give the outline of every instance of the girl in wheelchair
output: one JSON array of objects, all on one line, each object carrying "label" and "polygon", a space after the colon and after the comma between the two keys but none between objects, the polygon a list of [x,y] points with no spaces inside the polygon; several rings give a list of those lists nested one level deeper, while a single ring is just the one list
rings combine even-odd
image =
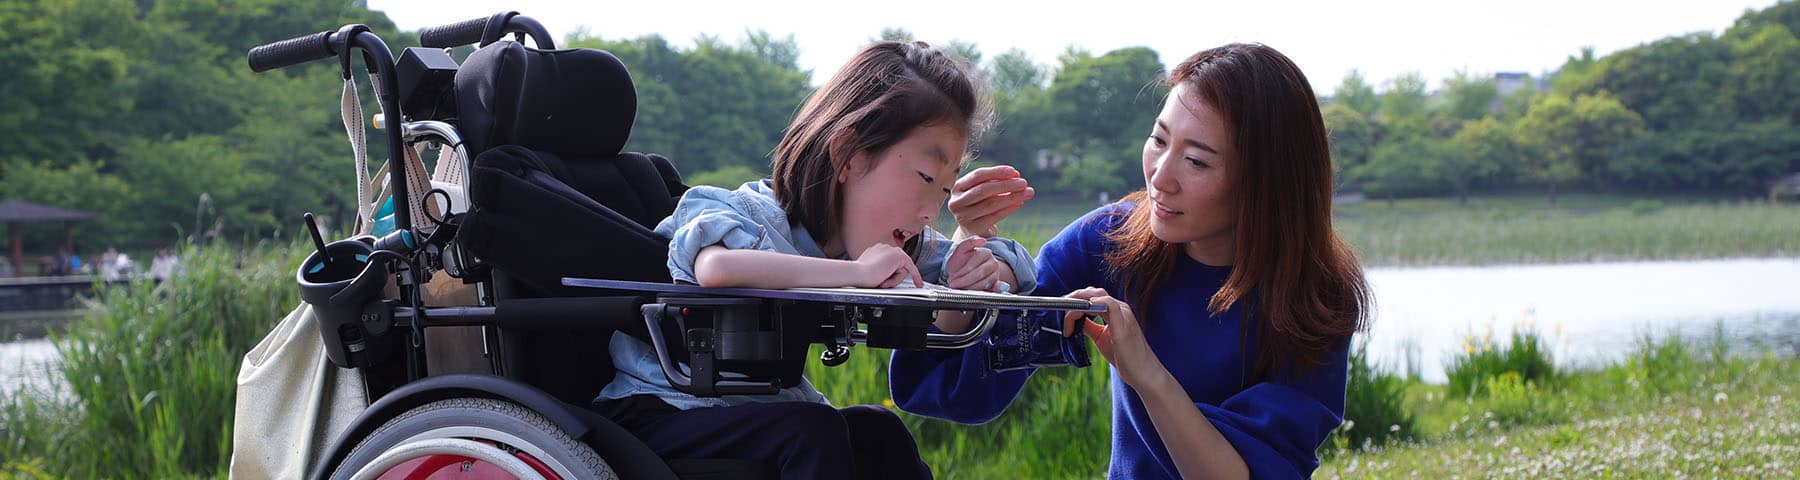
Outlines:
[{"label": "girl in wheelchair", "polygon": [[[681,198],[672,216],[659,224],[655,232],[671,238],[668,265],[673,280],[711,287],[885,287],[938,284],[951,288],[1028,292],[1036,280],[1031,256],[1021,245],[1009,239],[974,237],[957,243],[929,228],[949,196],[970,137],[977,134],[987,114],[978,85],[962,63],[923,43],[879,42],[863,49],[807,100],[774,152],[771,178],[747,183],[735,190],[696,186]],[[774,395],[701,398],[671,388],[650,344],[617,332],[609,342],[617,374],[596,399],[596,409],[626,427],[664,457],[755,459],[778,467],[782,478],[930,478],[913,440],[895,413],[876,407],[835,408],[805,380]],[[967,330],[968,315],[945,311],[937,315],[934,328],[951,334]],[[958,225],[961,231],[991,234],[993,214],[958,211],[958,218],[989,218],[983,225]],[[995,202],[976,202],[989,210]]]}]

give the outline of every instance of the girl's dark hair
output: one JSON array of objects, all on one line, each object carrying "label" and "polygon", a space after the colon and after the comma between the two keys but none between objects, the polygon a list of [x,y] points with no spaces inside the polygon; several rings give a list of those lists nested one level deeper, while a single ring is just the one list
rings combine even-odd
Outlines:
[{"label": "girl's dark hair", "polygon": [[[1237,207],[1232,270],[1226,282],[1210,299],[1209,313],[1216,315],[1247,298],[1254,304],[1245,310],[1242,336],[1255,342],[1255,361],[1250,364],[1249,379],[1267,379],[1271,373],[1296,366],[1301,373],[1323,362],[1326,354],[1365,326],[1372,299],[1356,256],[1331,227],[1333,181],[1327,138],[1315,95],[1298,67],[1280,52],[1261,44],[1231,44],[1197,53],[1177,65],[1166,80],[1170,88],[1181,85],[1224,117],[1238,162],[1228,171],[1230,194]],[[1106,256],[1109,272],[1147,319],[1149,303],[1173,272],[1183,246],[1160,241],[1151,231],[1147,193],[1139,190],[1123,200],[1139,205],[1110,236],[1116,246]]]},{"label": "girl's dark hair", "polygon": [[791,220],[802,224],[822,246],[837,235],[843,193],[834,180],[859,151],[877,156],[919,127],[943,122],[958,126],[972,140],[984,130],[989,110],[981,89],[965,63],[923,42],[880,42],[864,47],[804,103],[774,152],[771,177],[777,199]]}]

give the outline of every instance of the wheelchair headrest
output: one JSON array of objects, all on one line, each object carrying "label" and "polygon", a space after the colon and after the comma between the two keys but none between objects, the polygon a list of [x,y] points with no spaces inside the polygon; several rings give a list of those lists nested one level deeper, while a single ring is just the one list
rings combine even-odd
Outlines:
[{"label": "wheelchair headrest", "polygon": [[455,75],[459,129],[472,156],[501,145],[519,145],[536,150],[552,152],[569,159],[616,156],[628,139],[637,108],[633,82],[624,64],[610,53],[594,49],[538,50],[504,40],[484,47],[470,55]]}]

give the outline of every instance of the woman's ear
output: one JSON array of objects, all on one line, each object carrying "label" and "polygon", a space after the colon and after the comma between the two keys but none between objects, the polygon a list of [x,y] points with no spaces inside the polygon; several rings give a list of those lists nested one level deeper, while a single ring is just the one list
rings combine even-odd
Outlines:
[{"label": "woman's ear", "polygon": [[840,128],[829,137],[828,152],[831,159],[831,163],[836,171],[836,179],[840,184],[848,181],[851,171],[863,167],[860,152],[856,152],[854,146],[856,139],[855,132],[849,128]]}]

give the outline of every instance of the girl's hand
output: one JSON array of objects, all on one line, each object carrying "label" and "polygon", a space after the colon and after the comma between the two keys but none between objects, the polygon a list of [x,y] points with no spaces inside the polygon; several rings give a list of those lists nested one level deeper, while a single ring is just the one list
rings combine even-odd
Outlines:
[{"label": "girl's hand", "polygon": [[1072,335],[1077,322],[1082,322],[1082,327],[1102,354],[1117,370],[1122,380],[1137,390],[1147,387],[1149,382],[1168,375],[1167,370],[1151,350],[1128,304],[1112,297],[1103,289],[1090,287],[1072,292],[1065,297],[1085,299],[1095,304],[1106,306],[1108,312],[1098,315],[1104,322],[1082,321],[1090,313],[1075,311],[1067,312],[1064,321],[1064,335]]},{"label": "girl's hand", "polygon": [[982,168],[972,171],[958,179],[952,187],[949,209],[964,233],[975,236],[988,237],[997,235],[997,223],[1018,210],[1028,200],[1034,196],[1035,192],[1013,167],[1001,165]]},{"label": "girl's hand", "polygon": [[995,257],[990,249],[984,247],[986,239],[979,237],[970,237],[954,244],[953,249],[946,262],[945,268],[947,279],[946,286],[953,289],[994,291],[998,292],[1002,290],[1002,272],[1007,266]]},{"label": "girl's hand", "polygon": [[857,280],[852,286],[858,287],[891,288],[909,279],[916,287],[924,286],[920,272],[910,256],[902,249],[889,244],[876,244],[863,251],[854,261],[858,271]]}]

